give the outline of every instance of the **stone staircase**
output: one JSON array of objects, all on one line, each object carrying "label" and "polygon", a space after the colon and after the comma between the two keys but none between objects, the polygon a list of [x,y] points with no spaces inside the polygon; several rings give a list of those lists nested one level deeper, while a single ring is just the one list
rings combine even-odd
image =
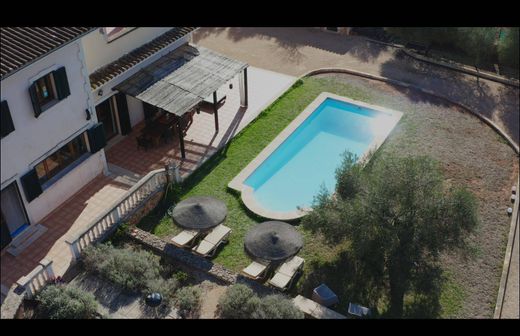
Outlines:
[{"label": "stone staircase", "polygon": [[114,181],[125,184],[129,186],[132,186],[136,184],[142,177],[142,176],[131,171],[116,165],[109,163],[108,164],[109,172],[109,176],[113,178],[115,180]]},{"label": "stone staircase", "polygon": [[46,227],[40,224],[30,226],[17,236],[13,239],[7,248],[7,252],[14,256],[18,256],[23,250],[36,240],[47,231]]}]

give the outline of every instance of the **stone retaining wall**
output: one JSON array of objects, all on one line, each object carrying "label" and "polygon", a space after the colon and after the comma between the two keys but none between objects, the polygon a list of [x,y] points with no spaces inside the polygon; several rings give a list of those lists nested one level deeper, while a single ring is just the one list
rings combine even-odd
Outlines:
[{"label": "stone retaining wall", "polygon": [[137,228],[132,228],[128,234],[132,240],[141,244],[162,256],[169,258],[187,268],[204,272],[225,283],[230,285],[238,283],[242,283],[248,285],[259,294],[264,295],[276,293],[275,290],[245,277],[205,258],[201,257],[181,248],[179,248],[156,236],[150,233]]}]

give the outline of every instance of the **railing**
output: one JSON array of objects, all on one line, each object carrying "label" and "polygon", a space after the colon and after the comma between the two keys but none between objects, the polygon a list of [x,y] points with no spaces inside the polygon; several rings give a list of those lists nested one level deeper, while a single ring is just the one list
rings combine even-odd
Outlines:
[{"label": "railing", "polygon": [[55,279],[53,268],[52,265],[52,260],[42,259],[39,264],[32,272],[27,275],[22,277],[17,281],[17,285],[25,289],[26,295],[27,298],[31,298],[49,282]]},{"label": "railing", "polygon": [[167,182],[167,173],[165,169],[159,169],[150,172],[135,185],[130,189],[119,199],[112,204],[109,208],[94,219],[88,227],[81,232],[65,240],[69,245],[72,255],[74,261],[78,260],[83,250],[88,246],[94,242],[104,238],[107,233],[112,231],[120,223],[154,193],[165,186]]}]

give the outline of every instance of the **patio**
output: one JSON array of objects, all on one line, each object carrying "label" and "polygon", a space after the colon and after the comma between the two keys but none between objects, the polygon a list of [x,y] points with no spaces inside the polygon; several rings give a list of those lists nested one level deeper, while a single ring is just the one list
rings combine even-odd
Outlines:
[{"label": "patio", "polygon": [[218,150],[229,142],[233,137],[258,116],[261,111],[292,84],[296,78],[249,66],[248,70],[249,84],[249,99],[247,107],[241,107],[238,87],[240,82],[236,76],[230,83],[234,89],[229,89],[229,86],[222,88],[221,94],[227,97],[218,109],[219,125],[219,132],[215,131],[215,117],[205,109],[193,116],[193,121],[184,138],[184,143],[186,158],[182,160],[178,137],[174,137],[172,141],[155,146],[146,150],[137,147],[137,138],[145,125],[143,121],[133,128],[132,132],[120,141],[109,148],[106,152],[108,162],[137,174],[143,175],[154,169],[163,168],[166,163],[172,160],[179,165],[180,172],[183,179],[190,175],[194,170],[202,164]]},{"label": "patio", "polygon": [[[238,90],[230,90],[224,103],[219,109],[220,132],[215,133],[214,116],[208,113],[195,114],[192,124],[185,137],[186,159],[182,161],[177,139],[146,151],[137,148],[135,138],[145,123],[138,124],[130,134],[106,150],[107,157],[112,176],[98,176],[40,222],[48,230],[16,257],[4,252],[1,257],[1,283],[3,292],[21,277],[31,272],[44,257],[53,261],[53,265],[56,275],[63,275],[71,264],[71,253],[65,241],[66,236],[82,230],[92,219],[131,187],[131,182],[124,173],[126,169],[142,176],[154,169],[163,168],[165,163],[171,159],[180,164],[182,178],[187,176],[254,119],[258,116],[260,112],[292,84],[296,78],[261,69],[249,67],[249,103],[246,109],[240,107],[240,99]],[[238,77],[231,81],[236,89],[238,86]]]}]

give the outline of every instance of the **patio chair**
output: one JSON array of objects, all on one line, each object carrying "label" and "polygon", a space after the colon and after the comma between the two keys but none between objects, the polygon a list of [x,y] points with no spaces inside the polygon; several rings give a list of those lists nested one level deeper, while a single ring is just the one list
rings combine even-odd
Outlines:
[{"label": "patio chair", "polygon": [[348,312],[349,314],[360,317],[366,317],[371,315],[371,310],[368,308],[357,304],[349,303]]},{"label": "patio chair", "polygon": [[149,139],[146,137],[142,135],[141,136],[137,136],[136,139],[138,150],[141,146],[145,151],[151,147],[151,143]]},{"label": "patio chair", "polygon": [[247,277],[254,280],[259,280],[263,279],[266,275],[269,268],[270,264],[269,262],[261,262],[253,261],[252,263],[242,270],[242,274]]},{"label": "patio chair", "polygon": [[291,287],[292,283],[296,277],[296,275],[302,271],[304,264],[304,259],[295,255],[294,257],[280,265],[276,271],[274,276],[268,282],[270,285],[283,291],[287,290]]},{"label": "patio chair", "polygon": [[200,231],[194,230],[183,230],[183,231],[171,239],[171,242],[175,245],[182,248],[189,247],[191,247],[195,241],[198,236],[200,235]]},{"label": "patio chair", "polygon": [[206,257],[213,257],[217,250],[220,245],[228,242],[227,238],[232,231],[230,228],[220,224],[212,230],[209,234],[205,236],[197,246],[193,248],[194,253]]}]

